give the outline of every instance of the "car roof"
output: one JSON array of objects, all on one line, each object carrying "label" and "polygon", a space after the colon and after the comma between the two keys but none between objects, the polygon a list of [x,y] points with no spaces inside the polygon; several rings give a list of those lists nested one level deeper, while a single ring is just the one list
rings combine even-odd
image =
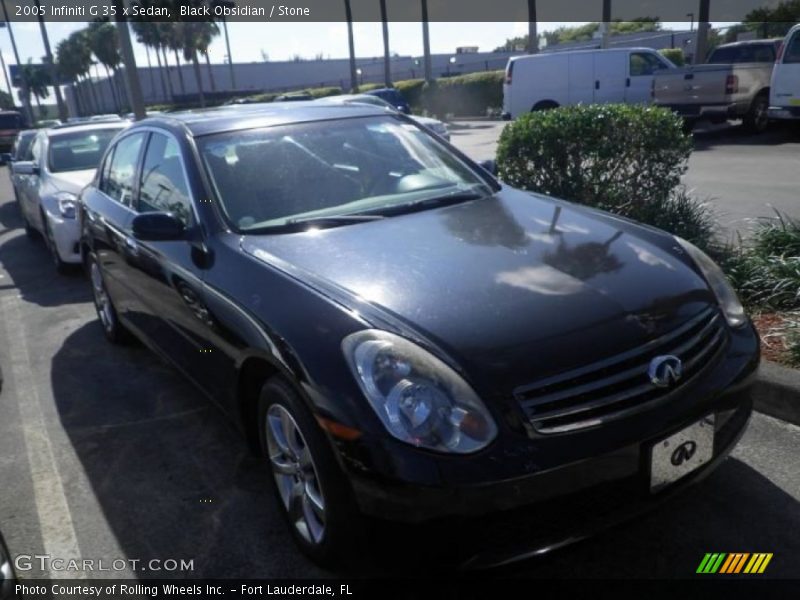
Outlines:
[{"label": "car roof", "polygon": [[73,124],[67,124],[50,128],[44,130],[48,136],[53,137],[68,133],[102,130],[113,129],[124,129],[131,124],[127,121],[98,121],[94,122],[84,122]]},{"label": "car roof", "polygon": [[285,103],[259,103],[223,106],[199,111],[185,111],[149,117],[136,123],[133,128],[159,124],[168,128],[180,128],[194,136],[200,136],[223,132],[308,122],[371,116],[386,116],[386,111],[382,108],[365,104],[329,103],[318,103],[314,100]]},{"label": "car roof", "polygon": [[744,40],[722,44],[716,47],[715,49],[741,46],[758,45],[771,44],[775,45],[783,41],[783,38],[772,38],[768,39],[764,39]]}]

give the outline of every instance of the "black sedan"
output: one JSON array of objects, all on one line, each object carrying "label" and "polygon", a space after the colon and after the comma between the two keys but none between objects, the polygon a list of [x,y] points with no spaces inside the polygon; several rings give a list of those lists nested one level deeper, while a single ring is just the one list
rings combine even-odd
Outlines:
[{"label": "black sedan", "polygon": [[[114,140],[81,200],[82,252],[91,279],[98,315],[108,339],[118,343],[133,334],[174,365],[237,419],[252,445],[271,467],[276,490],[298,543],[313,559],[330,565],[353,553],[364,516],[426,523],[446,517],[471,518],[535,504],[528,514],[541,536],[524,540],[524,547],[487,547],[476,563],[493,564],[562,543],[654,505],[709,473],[730,451],[744,431],[751,409],[748,386],[759,360],[757,337],[739,301],[717,266],[689,242],[605,213],[503,186],[487,171],[406,117],[366,106],[274,104],[156,117],[137,123]],[[583,502],[572,517],[555,520],[552,510]]]}]

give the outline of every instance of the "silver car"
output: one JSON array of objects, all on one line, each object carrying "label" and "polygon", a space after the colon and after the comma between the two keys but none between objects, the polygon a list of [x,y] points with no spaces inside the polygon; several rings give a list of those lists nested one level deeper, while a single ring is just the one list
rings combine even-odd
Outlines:
[{"label": "silver car", "polygon": [[70,264],[80,263],[81,259],[78,245],[80,232],[76,218],[76,203],[79,192],[92,180],[98,164],[106,148],[115,135],[127,127],[130,123],[124,121],[117,123],[97,123],[63,126],[40,131],[33,141],[30,160],[13,162],[12,171],[27,235],[32,236],[37,232],[44,237],[58,272],[65,271]]}]

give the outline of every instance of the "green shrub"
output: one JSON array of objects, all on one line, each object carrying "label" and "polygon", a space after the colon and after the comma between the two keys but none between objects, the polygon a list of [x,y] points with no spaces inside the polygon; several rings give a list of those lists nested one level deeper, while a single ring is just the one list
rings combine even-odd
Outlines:
[{"label": "green shrub", "polygon": [[310,88],[303,91],[308,93],[314,98],[321,98],[340,95],[343,93],[341,87],[336,86],[334,87],[324,87]]},{"label": "green shrub", "polygon": [[635,219],[637,214],[643,214],[648,203],[667,201],[679,184],[692,149],[691,138],[683,132],[681,119],[668,110],[651,106],[606,104],[602,105],[578,105],[522,115],[503,130],[498,143],[497,162],[500,177],[509,185],[554,196],[608,210]]},{"label": "green shrub", "polygon": [[698,200],[690,195],[684,186],[679,186],[667,198],[641,204],[635,211],[631,212],[628,216],[638,221],[658,228],[679,236],[691,242],[714,257],[726,251],[716,240],[718,229],[716,217],[709,204]]},{"label": "green shrub", "polygon": [[395,88],[401,93],[412,108],[418,111],[422,109],[422,104],[421,100],[422,90],[425,82],[424,79],[411,79],[409,80],[402,80],[394,83]]},{"label": "green shrub", "polygon": [[489,108],[502,106],[504,71],[487,71],[446,78],[441,78],[429,83],[424,84],[421,95],[422,108],[435,115],[442,117],[449,114],[460,116],[468,116],[485,115]]},{"label": "green shrub", "polygon": [[684,66],[686,63],[685,56],[682,48],[670,48],[659,50],[659,53],[679,67]]},{"label": "green shrub", "polygon": [[362,84],[358,86],[358,92],[363,93],[369,91],[386,87],[384,83],[365,83],[367,84]]}]

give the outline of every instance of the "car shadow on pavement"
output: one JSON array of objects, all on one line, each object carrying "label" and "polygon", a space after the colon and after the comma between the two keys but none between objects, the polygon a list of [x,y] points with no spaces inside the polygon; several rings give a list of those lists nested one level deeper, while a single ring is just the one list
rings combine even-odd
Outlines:
[{"label": "car shadow on pavement", "polygon": [[693,131],[694,151],[700,151],[712,150],[720,146],[776,146],[785,144],[800,143],[800,128],[789,124],[773,123],[763,134],[750,134],[740,126],[725,126]]},{"label": "car shadow on pavement", "polygon": [[[244,438],[210,401],[143,346],[109,347],[97,322],[91,322],[68,336],[52,361],[51,381],[59,418],[88,479],[92,493],[127,559],[182,559],[195,561],[191,572],[142,572],[141,577],[225,578],[308,577],[325,575],[297,551],[274,497],[262,464],[249,453]],[[84,554],[92,555],[91,544],[81,543]]]},{"label": "car shadow on pavement", "polygon": [[40,236],[36,235],[31,238],[22,233],[21,216],[18,221],[10,217],[10,227],[8,221],[10,209],[16,209],[16,205],[7,203],[0,206],[0,222],[10,228],[0,234],[0,264],[9,276],[0,280],[0,290],[10,290],[17,289],[24,300],[42,306],[48,307],[87,302],[92,299],[90,286],[78,265],[66,274],[58,274],[53,265],[51,256]]}]

